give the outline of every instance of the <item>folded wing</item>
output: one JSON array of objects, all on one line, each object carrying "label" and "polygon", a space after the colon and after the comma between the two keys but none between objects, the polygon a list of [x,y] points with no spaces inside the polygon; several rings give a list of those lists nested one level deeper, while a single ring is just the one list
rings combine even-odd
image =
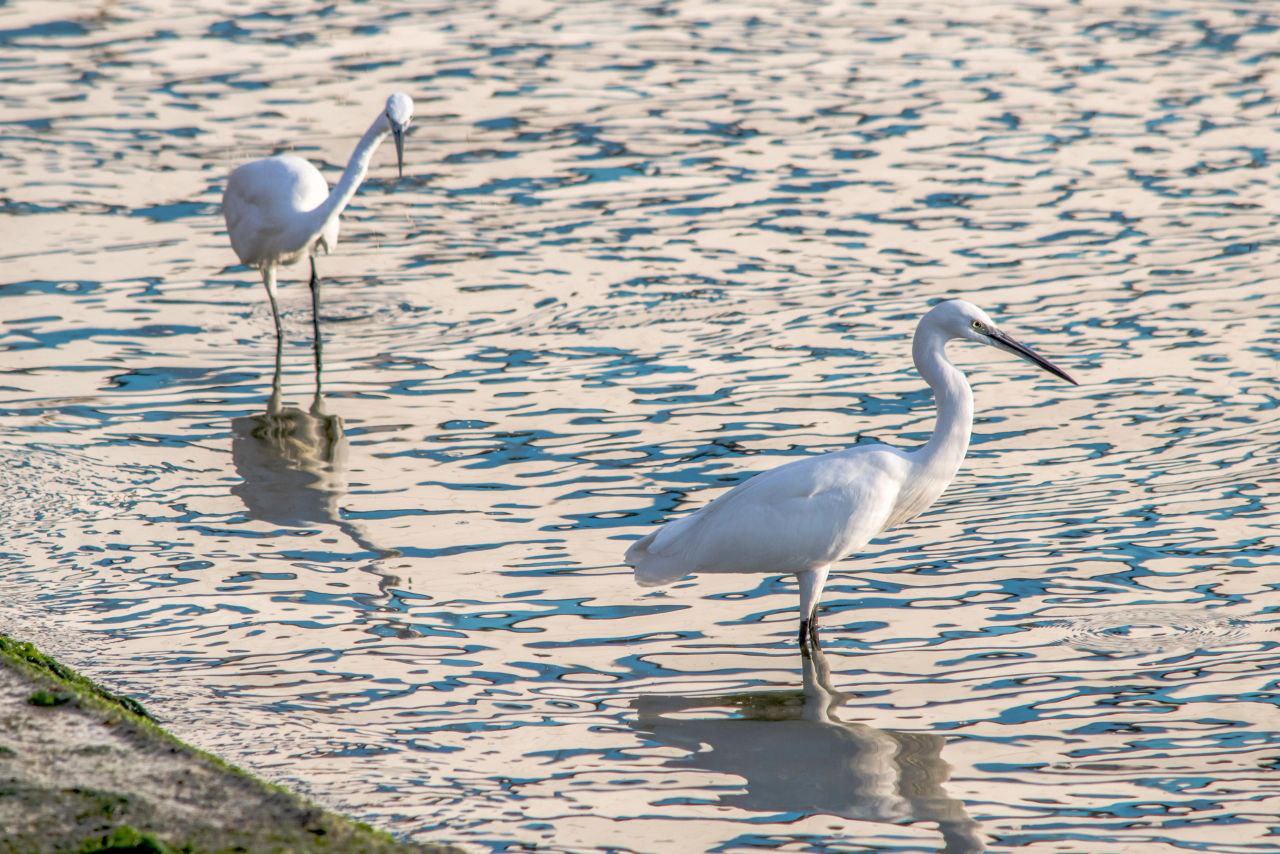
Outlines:
[{"label": "folded wing", "polygon": [[799,572],[826,565],[865,543],[882,530],[893,510],[907,462],[901,453],[885,446],[864,446],[796,461],[755,476],[689,516],[672,521],[630,546],[624,560],[635,569],[636,581],[645,587],[670,583],[690,573],[718,572],[773,573]]}]

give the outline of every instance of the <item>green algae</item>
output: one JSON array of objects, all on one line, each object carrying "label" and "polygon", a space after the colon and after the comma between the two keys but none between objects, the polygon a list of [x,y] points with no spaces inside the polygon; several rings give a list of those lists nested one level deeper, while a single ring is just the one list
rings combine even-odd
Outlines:
[{"label": "green algae", "polygon": [[73,700],[75,695],[71,691],[61,690],[51,690],[43,688],[32,693],[28,699],[28,703],[33,706],[46,707],[58,706]]},{"label": "green algae", "polygon": [[[34,645],[0,634],[0,665],[27,679],[34,689],[28,699],[32,715],[62,715],[78,709],[128,741],[127,751],[98,744],[66,748],[69,755],[115,761],[131,773],[152,774],[148,757],[179,755],[219,780],[232,793],[235,803],[211,802],[204,805],[207,816],[177,820],[158,806],[124,791],[103,791],[73,780],[52,788],[13,777],[0,782],[0,804],[50,815],[60,832],[32,837],[22,851],[142,852],[146,854],[208,851],[321,852],[437,852],[457,849],[401,842],[389,834],[311,804],[288,790],[263,780],[190,745],[168,732],[135,700],[112,691],[41,652]],[[229,805],[250,818],[229,829],[223,825]],[[0,746],[0,759],[10,765],[23,747],[20,741],[11,742],[19,747]]]},{"label": "green algae", "polygon": [[175,849],[149,833],[142,832],[126,824],[115,828],[109,833],[103,836],[86,840],[79,849],[82,854],[103,854],[108,851],[114,854],[177,854],[181,849]]},{"label": "green algae", "polygon": [[129,713],[150,720],[154,720],[141,703],[131,698],[114,693],[43,653],[31,643],[17,640],[0,633],[0,658],[30,675],[43,676],[78,694],[92,696],[103,702],[117,706]]}]

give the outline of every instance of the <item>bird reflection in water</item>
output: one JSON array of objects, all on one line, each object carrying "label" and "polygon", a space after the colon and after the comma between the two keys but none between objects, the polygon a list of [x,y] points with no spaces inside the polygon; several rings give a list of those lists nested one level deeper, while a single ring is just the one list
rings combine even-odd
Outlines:
[{"label": "bird reflection in water", "polygon": [[315,352],[315,381],[313,398],[308,410],[282,404],[281,377],[282,346],[277,338],[274,378],[266,413],[237,418],[232,421],[232,455],[235,468],[242,481],[231,491],[243,502],[251,519],[282,527],[303,528],[325,525],[336,527],[363,551],[375,554],[375,558],[365,569],[377,575],[380,594],[390,597],[389,589],[400,584],[400,578],[385,571],[382,562],[400,555],[398,551],[376,546],[356,523],[343,517],[339,505],[347,490],[346,473],[348,445],[341,417],[325,412],[322,385],[323,362],[318,347]]},{"label": "bird reflection in water", "polygon": [[[831,688],[829,667],[822,652],[814,648],[812,658],[804,659],[804,691],[755,692],[713,697],[648,696],[636,699],[637,729],[662,743],[691,751],[689,756],[668,762],[671,767],[697,769],[744,777],[745,792],[721,796],[719,803],[757,812],[821,813],[857,820],[900,824],[931,821],[938,824],[946,854],[969,854],[986,850],[982,834],[960,800],[950,797],[943,787],[951,768],[940,756],[946,739],[931,733],[894,732],[840,720],[834,712],[846,698]],[[732,718],[688,718],[690,709],[736,707],[742,715]]]}]

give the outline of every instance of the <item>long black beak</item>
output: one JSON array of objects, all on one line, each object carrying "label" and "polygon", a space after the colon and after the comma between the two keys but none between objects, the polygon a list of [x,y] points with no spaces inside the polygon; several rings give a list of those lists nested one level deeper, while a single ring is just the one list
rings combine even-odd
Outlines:
[{"label": "long black beak", "polygon": [[1050,373],[1075,385],[1080,384],[1066,372],[1025,345],[1008,335],[998,330],[994,330],[986,333],[994,346],[1011,353],[1033,364]]},{"label": "long black beak", "polygon": [[399,127],[394,127],[392,131],[396,150],[399,177],[403,178],[403,159],[404,137],[404,129]]}]

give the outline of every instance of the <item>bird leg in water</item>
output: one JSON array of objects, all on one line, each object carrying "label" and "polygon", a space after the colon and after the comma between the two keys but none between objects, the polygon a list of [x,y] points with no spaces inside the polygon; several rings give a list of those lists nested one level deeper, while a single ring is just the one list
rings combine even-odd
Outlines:
[{"label": "bird leg in water", "polygon": [[319,293],[320,283],[316,268],[315,256],[313,254],[310,258],[311,270],[310,285],[312,296],[313,314],[314,347],[318,366],[320,361],[322,346],[319,311],[320,307]]},{"label": "bird leg in water", "polygon": [[274,322],[278,346],[283,338],[283,333],[276,295],[276,269],[274,265],[267,265],[262,268],[263,282],[268,294]]},{"label": "bird leg in water", "polygon": [[802,651],[806,651],[810,645],[818,647],[817,614],[822,591],[831,566],[828,565],[797,573],[801,595],[800,609],[801,621],[799,640]]},{"label": "bird leg in water", "polygon": [[818,628],[817,609],[807,618],[801,620],[798,640],[803,655],[808,656],[811,650],[820,651]]},{"label": "bird leg in water", "polygon": [[278,416],[282,410],[281,399],[281,377],[283,341],[279,334],[276,340],[274,369],[271,394],[268,405],[268,416]]}]

